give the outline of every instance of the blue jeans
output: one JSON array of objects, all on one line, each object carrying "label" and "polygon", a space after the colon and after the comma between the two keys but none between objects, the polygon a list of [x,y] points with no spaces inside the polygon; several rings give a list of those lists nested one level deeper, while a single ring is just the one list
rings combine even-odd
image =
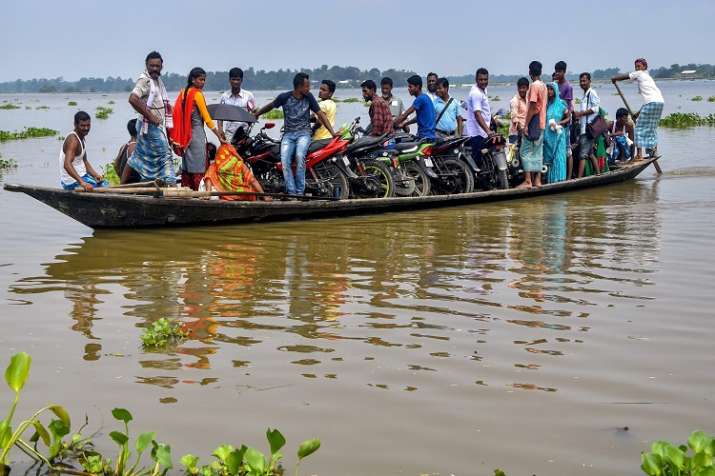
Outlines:
[{"label": "blue jeans", "polygon": [[625,161],[630,160],[631,156],[631,151],[629,147],[625,136],[617,136],[613,138],[613,147],[611,156],[608,161],[612,164],[620,157]]},{"label": "blue jeans", "polygon": [[[281,160],[286,188],[286,193],[291,194],[303,195],[305,188],[305,157],[311,141],[311,135],[309,131],[294,131],[284,133],[281,143]],[[295,177],[292,168],[292,164],[294,155],[296,163]]]},{"label": "blue jeans", "polygon": [[[81,177],[83,181],[95,187],[108,187],[109,185],[108,181],[104,180],[99,184],[94,177],[93,177],[88,173]],[[78,189],[80,187],[79,183],[75,181],[74,183],[68,185],[66,184],[61,184],[64,190],[69,190],[69,191]]]}]

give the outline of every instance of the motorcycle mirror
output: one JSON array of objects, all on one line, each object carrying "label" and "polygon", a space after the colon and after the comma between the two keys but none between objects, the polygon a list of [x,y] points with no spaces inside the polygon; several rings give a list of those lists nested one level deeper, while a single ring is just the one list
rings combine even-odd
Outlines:
[{"label": "motorcycle mirror", "polygon": [[275,123],[269,122],[270,123],[265,123],[263,127],[266,129],[273,129],[271,128],[275,127]]}]

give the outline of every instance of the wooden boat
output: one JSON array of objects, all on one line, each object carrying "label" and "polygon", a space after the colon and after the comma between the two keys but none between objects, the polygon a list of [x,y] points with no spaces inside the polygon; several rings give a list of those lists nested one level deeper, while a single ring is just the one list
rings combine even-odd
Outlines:
[{"label": "wooden boat", "polygon": [[267,221],[279,221],[393,212],[526,198],[541,195],[560,193],[623,182],[634,178],[656,159],[649,159],[634,163],[630,163],[604,174],[545,185],[539,188],[498,190],[449,195],[330,201],[297,201],[249,202],[176,198],[157,198],[148,196],[113,193],[82,193],[52,188],[5,184],[4,190],[24,193],[92,228],[123,228],[239,224]]}]

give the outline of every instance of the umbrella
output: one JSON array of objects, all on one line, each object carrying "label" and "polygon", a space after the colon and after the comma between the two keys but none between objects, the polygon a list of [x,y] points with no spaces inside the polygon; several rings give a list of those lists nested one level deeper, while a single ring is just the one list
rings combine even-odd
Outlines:
[{"label": "umbrella", "polygon": [[254,115],[250,113],[245,109],[237,106],[226,104],[212,104],[207,106],[208,111],[212,118],[212,119],[217,120],[233,122],[255,123],[257,120]]}]

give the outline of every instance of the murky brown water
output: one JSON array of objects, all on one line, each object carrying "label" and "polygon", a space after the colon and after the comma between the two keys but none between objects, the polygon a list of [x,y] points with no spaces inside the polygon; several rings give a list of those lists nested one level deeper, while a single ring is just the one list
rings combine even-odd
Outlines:
[{"label": "murky brown water", "polygon": [[[116,405],[131,408],[137,420],[136,431],[155,430],[179,455],[190,450],[206,455],[221,441],[263,446],[264,428],[277,426],[288,436],[290,451],[303,437],[320,436],[324,447],[304,465],[303,475],[490,474],[498,466],[511,475],[586,475],[639,474],[639,452],[655,439],[684,440],[692,429],[715,431],[713,276],[712,238],[715,233],[715,173],[711,167],[715,134],[712,128],[665,134],[667,176],[655,181],[648,170],[639,181],[582,192],[513,202],[381,216],[234,227],[95,233],[24,196],[0,192],[0,278],[1,360],[21,349],[34,355],[33,372],[23,400],[24,411],[53,399],[68,406],[77,420],[86,411],[93,427],[114,428],[108,411]],[[191,326],[191,339],[171,353],[142,352],[139,337],[145,325],[160,317],[177,318]],[[56,140],[37,141],[53,154],[38,152],[4,180],[27,183],[40,174],[54,174]],[[3,154],[20,149],[18,143],[5,146]]]}]

